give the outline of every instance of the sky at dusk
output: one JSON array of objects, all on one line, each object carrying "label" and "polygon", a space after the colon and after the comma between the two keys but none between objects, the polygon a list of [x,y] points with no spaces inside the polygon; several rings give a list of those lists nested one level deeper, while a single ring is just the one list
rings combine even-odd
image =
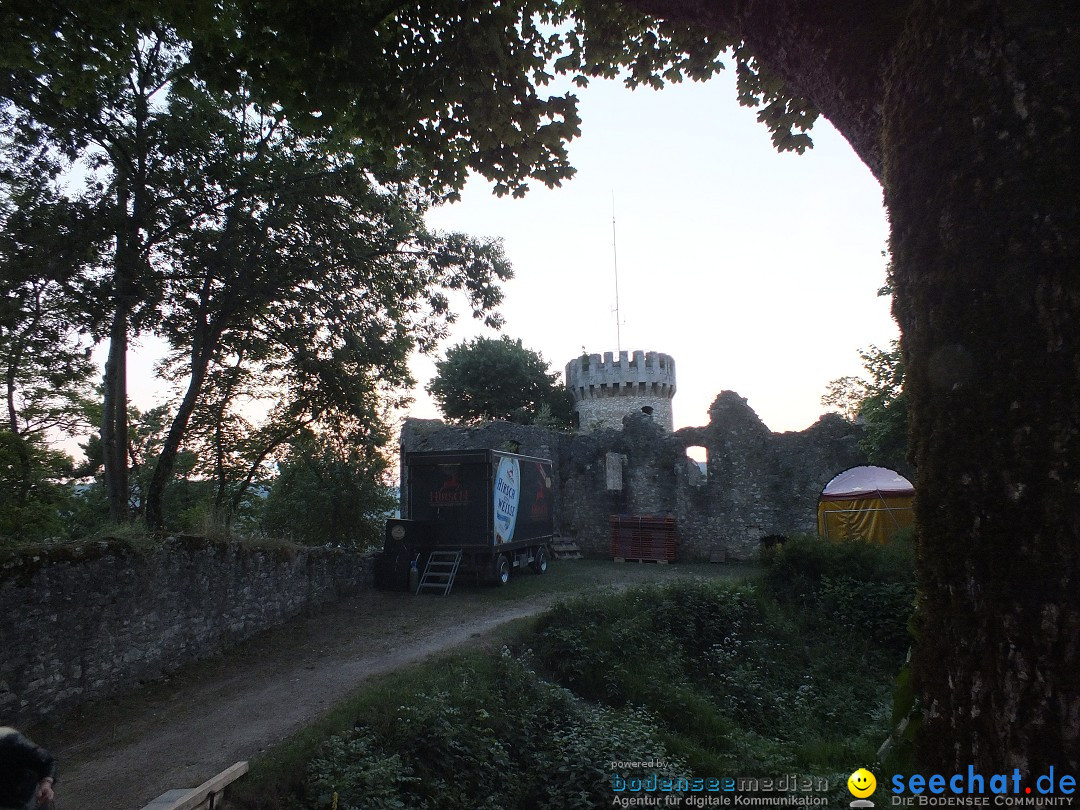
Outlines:
[{"label": "sky at dusk", "polygon": [[[676,360],[678,394],[674,398],[675,427],[706,424],[708,406],[722,389],[741,393],[773,431],[802,430],[824,412],[820,399],[829,380],[861,371],[858,350],[873,343],[882,346],[899,333],[889,314],[889,300],[876,296],[886,274],[887,223],[879,184],[836,131],[821,118],[812,131],[815,147],[802,155],[776,153],[765,127],[736,102],[733,70],[710,81],[631,91],[616,82],[595,82],[579,93],[583,135],[569,145],[577,176],[559,189],[537,188],[522,199],[494,198],[486,182],[470,182],[461,202],[434,210],[428,220],[434,227],[502,238],[517,275],[505,288],[503,333],[519,339],[559,370],[582,351],[600,353],[617,350],[612,216],[614,207],[622,349],[666,352]],[[432,359],[415,358],[412,366],[420,384],[412,414],[427,418],[439,415],[422,388],[435,371]],[[465,317],[446,345],[480,334],[495,335]]]}]

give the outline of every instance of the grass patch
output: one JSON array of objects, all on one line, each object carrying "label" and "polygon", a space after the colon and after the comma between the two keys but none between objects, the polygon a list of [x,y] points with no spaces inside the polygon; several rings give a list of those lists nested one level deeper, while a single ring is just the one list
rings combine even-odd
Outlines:
[{"label": "grass patch", "polygon": [[640,587],[602,601],[583,598],[558,606],[542,618],[530,643],[543,673],[591,701],[615,707],[643,705],[654,711],[669,734],[683,739],[672,746],[687,753],[690,764],[699,775],[726,773],[763,774],[841,767],[841,758],[830,756],[820,740],[845,741],[846,751],[873,748],[888,734],[887,712],[892,680],[903,659],[881,652],[868,658],[866,648],[846,642],[842,629],[828,630],[817,617],[785,609],[757,586],[681,581],[661,587]]},{"label": "grass patch", "polygon": [[478,598],[487,601],[518,601],[534,597],[597,591],[612,592],[640,583],[661,583],[689,579],[734,581],[757,576],[760,570],[757,566],[741,565],[722,565],[703,563],[683,563],[664,565],[616,563],[608,559],[582,559],[578,560],[551,560],[547,574],[538,575],[527,569],[514,569],[509,583],[501,587],[486,583],[477,584],[470,575],[464,574],[455,581],[452,598]]}]

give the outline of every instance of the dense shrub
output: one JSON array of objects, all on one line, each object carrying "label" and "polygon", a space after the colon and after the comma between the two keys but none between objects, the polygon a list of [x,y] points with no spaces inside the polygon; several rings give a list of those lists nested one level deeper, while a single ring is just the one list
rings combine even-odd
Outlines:
[{"label": "dense shrub", "polygon": [[[635,590],[603,599],[585,598],[558,606],[540,621],[531,642],[542,672],[588,699],[613,706],[645,705],[660,719],[673,749],[682,754],[697,773],[722,768],[762,773],[790,767],[813,767],[836,756],[822,755],[822,740],[845,740],[844,746],[824,745],[845,753],[870,747],[887,733],[888,693],[906,650],[905,628],[913,591],[892,561],[897,552],[872,549],[847,568],[832,549],[806,549],[796,544],[774,556],[781,572],[766,571],[766,586],[686,582]],[[812,563],[800,569],[797,559],[805,553]],[[785,592],[785,580],[795,582],[796,589]]]},{"label": "dense shrub", "polygon": [[332,737],[309,764],[304,805],[313,810],[331,807],[336,793],[340,810],[359,808],[481,808],[529,807],[544,810],[563,808],[589,808],[610,805],[610,762],[644,754],[669,761],[661,773],[680,775],[679,763],[668,756],[654,719],[642,709],[617,710],[588,704],[567,690],[540,680],[528,665],[527,657],[513,657],[507,652],[487,662],[467,665],[460,671],[461,681],[451,689],[422,693],[388,713],[374,712],[348,734]]},{"label": "dense shrub", "polygon": [[914,558],[910,538],[902,535],[886,546],[860,542],[833,543],[811,538],[798,538],[763,552],[764,586],[769,594],[779,602],[801,612],[807,624],[826,636],[838,636],[868,652],[879,649],[892,657],[902,655],[909,643],[908,624],[915,596]]},{"label": "dense shrub", "polygon": [[767,555],[763,585],[686,580],[616,593],[593,594],[556,605],[519,639],[516,653],[472,660],[433,688],[420,689],[397,706],[370,710],[350,733],[332,738],[309,765],[304,802],[310,810],[328,808],[337,794],[339,808],[588,808],[612,805],[610,762],[648,758],[667,761],[666,774],[766,776],[792,772],[825,776],[842,793],[843,778],[857,765],[872,762],[877,748],[890,731],[889,696],[906,647],[903,630],[913,600],[909,551],[796,541]]},{"label": "dense shrub", "polygon": [[48,449],[44,443],[15,434],[10,430],[0,429],[0,547],[11,545],[42,542],[58,538],[63,532],[61,513],[71,497],[69,488],[62,481],[72,475],[72,460],[63,454]]},{"label": "dense shrub", "polygon": [[396,499],[382,481],[389,465],[373,444],[359,439],[351,444],[348,436],[324,436],[296,440],[279,466],[278,474],[272,481],[258,520],[266,535],[285,538],[303,545],[332,545],[364,550],[381,545],[385,521],[396,505]]}]

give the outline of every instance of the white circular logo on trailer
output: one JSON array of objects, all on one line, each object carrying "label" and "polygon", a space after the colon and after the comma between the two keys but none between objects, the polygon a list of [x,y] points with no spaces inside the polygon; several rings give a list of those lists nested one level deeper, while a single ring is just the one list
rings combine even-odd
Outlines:
[{"label": "white circular logo on trailer", "polygon": [[495,542],[500,543],[510,542],[513,538],[520,499],[520,469],[518,459],[503,457],[500,461],[495,477],[494,508]]}]

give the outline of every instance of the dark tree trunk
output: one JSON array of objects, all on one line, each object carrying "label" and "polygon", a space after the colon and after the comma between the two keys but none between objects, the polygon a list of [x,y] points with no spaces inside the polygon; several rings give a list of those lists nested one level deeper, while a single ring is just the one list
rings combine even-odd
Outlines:
[{"label": "dark tree trunk", "polygon": [[179,450],[191,416],[196,406],[218,337],[207,335],[197,341],[197,348],[192,352],[191,373],[185,394],[171,423],[147,487],[145,517],[148,528],[155,530],[164,528],[163,500],[165,488],[171,480]]},{"label": "dark tree trunk", "polygon": [[[191,373],[185,394],[171,423],[147,489],[147,499],[145,517],[148,528],[155,530],[164,528],[163,502],[165,489],[172,478],[177,457],[191,417],[202,393],[208,370],[220,344],[221,338],[236,314],[236,297],[245,290],[249,275],[247,268],[241,269],[233,286],[233,294],[215,303],[211,302],[212,280],[223,275],[214,267],[208,267],[202,284],[192,337],[190,360]],[[235,215],[237,210],[235,206],[228,212],[229,222],[221,248],[228,256],[236,246]]]},{"label": "dark tree trunk", "polygon": [[185,394],[171,423],[147,488],[145,518],[148,528],[155,530],[164,528],[163,500],[165,488],[171,480],[179,450],[202,389],[211,361],[220,341],[224,321],[229,317],[223,312],[211,324],[203,321],[196,326],[191,355],[191,373]]},{"label": "dark tree trunk", "polygon": [[917,478],[918,571],[921,599],[915,674],[926,720],[917,747],[924,766],[947,773],[972,765],[985,774],[1020,769],[1027,783],[1053,766],[1059,774],[1080,769],[1080,212],[1080,6],[1069,0],[1005,3],[988,0],[914,0],[907,3],[779,0],[677,1],[630,0],[652,12],[691,18],[745,40],[762,61],[817,103],[883,183],[891,222],[897,313],[902,329]]},{"label": "dark tree trunk", "polygon": [[126,360],[128,337],[128,308],[122,303],[126,297],[121,292],[123,282],[119,278],[116,283],[117,291],[110,336],[109,351],[105,366],[103,384],[103,408],[101,432],[104,479],[110,519],[114,522],[125,522],[129,516],[129,497],[127,452],[128,448],[126,378]]},{"label": "dark tree trunk", "polygon": [[[987,772],[1075,772],[1080,764],[1080,389],[1080,134],[1075,125],[1080,109],[1080,18],[1073,3],[926,2],[916,8],[896,56],[885,104],[885,197],[891,217],[897,316],[902,327],[916,464],[922,637],[916,649],[915,670],[925,716],[920,759],[954,770],[971,763]],[[1071,23],[1071,43],[1061,33]]]},{"label": "dark tree trunk", "polygon": [[19,474],[19,501],[24,504],[28,499],[32,484],[32,468],[30,448],[20,429],[19,416],[15,401],[16,382],[19,359],[22,352],[21,348],[15,348],[12,354],[12,358],[5,375],[6,398],[8,410],[8,429],[11,435],[11,441],[18,458]]},{"label": "dark tree trunk", "polygon": [[[126,361],[132,316],[149,279],[143,232],[148,200],[147,189],[149,97],[153,92],[154,68],[161,42],[146,54],[135,53],[132,140],[125,148],[113,144],[111,156],[114,160],[117,230],[113,276],[113,315],[103,385],[102,445],[105,486],[111,521],[124,522],[130,518],[128,461],[129,447],[127,381]],[[122,142],[129,133],[123,132]]]},{"label": "dark tree trunk", "polygon": [[113,284],[113,315],[110,329],[109,350],[104,371],[102,428],[101,432],[105,487],[110,517],[113,522],[125,522],[130,518],[128,460],[129,450],[127,380],[126,366],[131,316],[138,299],[138,284],[140,261],[140,195],[131,193],[129,178],[121,176],[117,185],[117,216],[123,223],[117,235]]}]

